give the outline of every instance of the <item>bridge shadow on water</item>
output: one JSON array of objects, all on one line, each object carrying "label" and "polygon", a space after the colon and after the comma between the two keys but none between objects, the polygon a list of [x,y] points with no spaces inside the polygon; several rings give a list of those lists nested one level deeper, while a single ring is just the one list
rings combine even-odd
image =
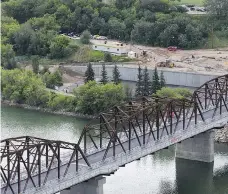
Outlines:
[{"label": "bridge shadow on water", "polygon": [[175,163],[176,161],[176,183],[178,194],[214,194],[213,191],[213,172],[214,162],[210,163],[206,163],[176,158]]}]

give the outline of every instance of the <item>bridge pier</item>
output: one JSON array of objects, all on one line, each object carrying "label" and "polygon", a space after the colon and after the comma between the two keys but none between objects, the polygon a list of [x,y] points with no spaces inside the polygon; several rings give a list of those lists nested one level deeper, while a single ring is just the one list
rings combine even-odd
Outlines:
[{"label": "bridge pier", "polygon": [[185,159],[199,161],[203,162],[207,162],[209,163],[214,161],[214,132],[215,131],[211,130],[204,133],[197,135],[193,138],[188,138],[190,139],[185,140],[179,144],[176,144],[176,158],[180,158]]},{"label": "bridge pier", "polygon": [[60,194],[103,194],[103,185],[106,181],[106,178],[101,176],[94,178],[87,181],[88,182],[83,182],[79,184],[73,186],[67,189],[60,192]]}]

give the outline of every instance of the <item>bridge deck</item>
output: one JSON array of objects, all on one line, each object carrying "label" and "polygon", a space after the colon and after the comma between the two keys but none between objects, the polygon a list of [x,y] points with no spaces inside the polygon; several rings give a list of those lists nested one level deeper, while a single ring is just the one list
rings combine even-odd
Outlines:
[{"label": "bridge deck", "polygon": [[[100,174],[107,174],[119,169],[119,162],[123,165],[128,163],[134,160],[169,146],[188,138],[196,135],[204,131],[211,129],[216,126],[223,125],[228,122],[227,114],[224,106],[222,110],[223,114],[215,119],[213,125],[213,120],[210,119],[212,113],[214,109],[208,111],[204,113],[204,117],[208,120],[195,125],[192,120],[193,126],[189,128],[184,131],[180,129],[182,129],[183,122],[181,121],[178,123],[176,132],[172,135],[168,135],[164,129],[161,139],[154,141],[152,135],[149,138],[149,133],[147,129],[146,138],[146,142],[150,142],[145,145],[140,146],[136,137],[132,137],[131,147],[132,149],[125,154],[122,148],[118,143],[115,150],[117,155],[114,159],[112,156],[112,145],[104,162],[101,162],[105,152],[105,147],[92,154],[88,154],[87,157],[92,167],[90,168],[88,167],[83,159],[79,159],[79,171],[80,172],[76,173],[76,163],[72,163],[69,168],[70,174],[63,178],[62,176],[60,180],[56,179],[57,172],[56,168],[51,169],[48,178],[46,185],[36,190],[33,186],[31,180],[28,181],[27,188],[25,193],[31,194],[32,193],[46,193],[47,190],[49,194],[50,193],[54,193],[62,190],[61,184],[65,184],[70,183],[73,179],[78,178],[78,181],[74,181],[70,184],[62,187],[68,187],[86,180],[96,176]],[[60,170],[62,175],[66,168],[67,164],[62,164]],[[17,188],[17,182],[13,183],[15,184],[11,184],[12,187],[16,192]],[[124,147],[127,151],[128,145],[128,141],[126,140],[123,144]],[[36,175],[32,177],[36,184],[38,181],[38,176]],[[124,154],[129,158],[124,161],[120,161]],[[27,180],[21,180],[21,187],[23,188]],[[46,171],[44,171],[41,176],[42,182],[45,177]],[[12,194],[11,190],[8,188],[5,194]],[[139,137],[141,142],[143,141],[143,137],[141,133]],[[4,193],[5,188],[4,186],[1,188],[1,192]],[[105,169],[102,173],[98,172],[103,168]],[[142,152],[137,155],[136,152]],[[57,184],[55,188],[53,183]],[[112,167],[107,169],[107,166]],[[97,170],[98,173],[93,173]],[[86,177],[86,175],[91,174],[91,175]],[[198,130],[200,126],[202,129]],[[173,126],[176,124],[174,122]],[[156,130],[153,131],[156,133]]]}]

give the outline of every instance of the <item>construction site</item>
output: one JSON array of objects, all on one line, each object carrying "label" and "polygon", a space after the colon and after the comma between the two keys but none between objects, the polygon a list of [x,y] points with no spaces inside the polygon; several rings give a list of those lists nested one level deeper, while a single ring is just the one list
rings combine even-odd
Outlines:
[{"label": "construction site", "polygon": [[[228,72],[228,44],[227,48],[215,49],[209,49],[189,50],[185,50],[179,49],[175,47],[162,48],[158,47],[153,47],[138,45],[124,44],[123,46],[130,52],[135,52],[135,63],[136,65],[140,64],[149,68],[159,67],[176,69],[174,71],[198,72]],[[91,42],[96,43],[101,42],[101,40],[94,40]],[[112,42],[110,39],[108,42]]]}]

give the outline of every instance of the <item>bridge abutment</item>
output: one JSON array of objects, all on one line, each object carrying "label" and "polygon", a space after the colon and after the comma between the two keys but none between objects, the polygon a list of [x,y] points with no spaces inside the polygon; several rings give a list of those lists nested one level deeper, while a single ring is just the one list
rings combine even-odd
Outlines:
[{"label": "bridge abutment", "polygon": [[215,131],[211,130],[204,133],[197,135],[193,138],[188,138],[190,139],[185,140],[179,144],[176,145],[176,158],[180,158],[185,159],[199,161],[203,162],[207,162],[209,163],[214,161],[214,132]]},{"label": "bridge abutment", "polygon": [[83,182],[79,184],[73,186],[67,189],[60,192],[60,194],[103,194],[103,184],[107,183],[106,182],[106,178],[101,176],[94,178],[87,181],[88,182]]}]

